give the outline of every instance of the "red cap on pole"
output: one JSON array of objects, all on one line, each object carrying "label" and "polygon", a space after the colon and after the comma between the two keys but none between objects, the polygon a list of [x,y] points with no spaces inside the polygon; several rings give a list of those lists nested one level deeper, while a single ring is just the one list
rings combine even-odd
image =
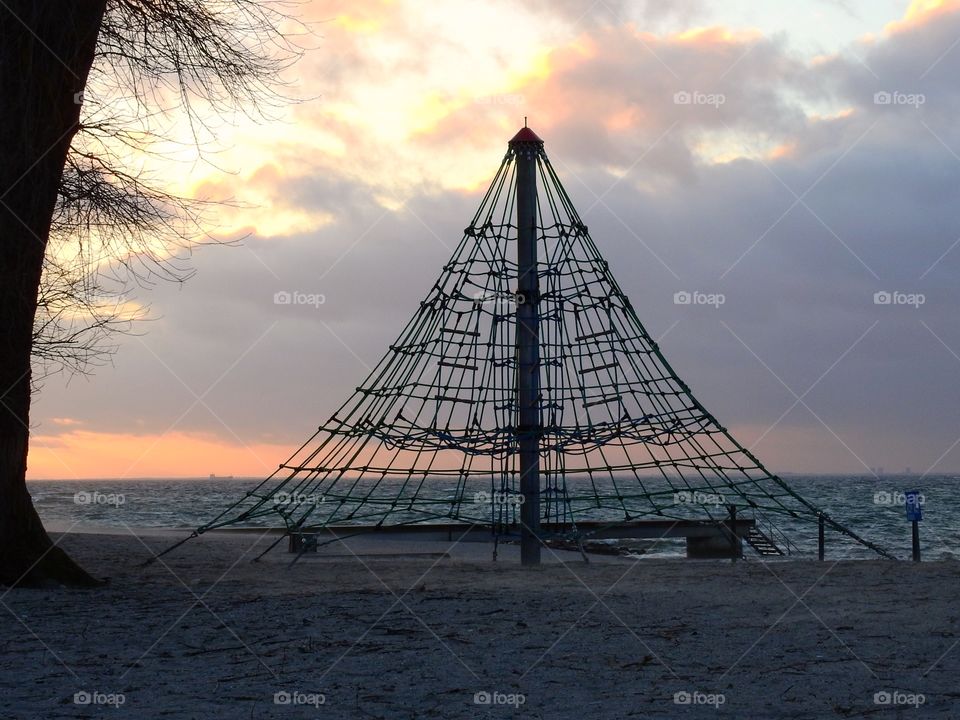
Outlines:
[{"label": "red cap on pole", "polygon": [[543,144],[544,141],[531,129],[525,126],[509,141],[509,144],[522,143],[536,143]]}]

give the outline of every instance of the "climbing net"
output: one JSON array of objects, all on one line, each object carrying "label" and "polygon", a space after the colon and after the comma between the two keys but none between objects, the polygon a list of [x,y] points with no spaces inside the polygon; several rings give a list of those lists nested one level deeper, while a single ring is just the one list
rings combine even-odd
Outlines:
[{"label": "climbing net", "polygon": [[[291,531],[333,525],[374,526],[458,522],[490,526],[494,533],[517,531],[520,502],[517,437],[516,206],[517,156],[511,147],[451,258],[398,338],[356,391],[277,471],[196,532],[273,517]],[[772,474],[703,407],[669,365],[614,278],[540,145],[536,146],[539,302],[541,522],[576,535],[578,522],[592,520],[612,523],[642,519],[723,519],[728,503],[763,516],[776,513],[813,520],[824,514]],[[825,515],[827,525],[882,553],[886,553]]]}]

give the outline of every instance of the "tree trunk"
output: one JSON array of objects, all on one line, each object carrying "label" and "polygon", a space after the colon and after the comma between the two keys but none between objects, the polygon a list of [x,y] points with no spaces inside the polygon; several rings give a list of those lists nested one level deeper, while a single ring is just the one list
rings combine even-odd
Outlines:
[{"label": "tree trunk", "polygon": [[31,391],[31,342],[44,254],[67,152],[79,121],[80,97],[88,76],[107,0],[3,0],[0,4],[0,585],[38,585],[54,583],[88,585],[98,583],[50,540],[34,508],[25,483],[27,461]]}]

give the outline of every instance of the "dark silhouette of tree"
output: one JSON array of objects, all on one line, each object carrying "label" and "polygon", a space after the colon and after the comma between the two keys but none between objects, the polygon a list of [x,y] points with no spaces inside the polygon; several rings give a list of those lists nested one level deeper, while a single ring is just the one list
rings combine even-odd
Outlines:
[{"label": "dark silhouette of tree", "polygon": [[64,263],[49,255],[45,260],[41,284],[39,289],[34,327],[32,350],[33,363],[31,380],[35,391],[39,389],[43,380],[51,375],[66,371],[72,374],[87,374],[110,359],[116,349],[116,335],[131,332],[134,321],[147,319],[146,309],[138,306],[127,307],[126,294],[122,288],[109,287],[97,271],[88,267],[78,258]]},{"label": "dark silhouette of tree", "polygon": [[202,240],[205,203],[172,195],[128,159],[142,157],[180,119],[189,122],[198,149],[216,134],[216,117],[238,111],[257,116],[282,101],[280,75],[300,54],[291,38],[297,29],[285,11],[290,3],[242,0],[6,0],[0,3],[0,343],[0,585],[98,584],[49,538],[33,506],[26,485],[31,389],[44,373],[64,367],[83,370],[109,353],[108,336],[129,326],[121,305],[129,284],[163,279],[181,281],[191,274],[186,260],[191,246]]}]

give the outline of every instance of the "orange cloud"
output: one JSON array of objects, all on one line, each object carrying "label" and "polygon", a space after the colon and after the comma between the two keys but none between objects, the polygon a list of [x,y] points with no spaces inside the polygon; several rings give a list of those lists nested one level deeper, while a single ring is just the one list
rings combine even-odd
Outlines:
[{"label": "orange cloud", "polygon": [[960,10],[960,0],[913,0],[901,20],[889,23],[885,28],[886,32],[890,34],[907,31],[928,23],[940,16]]},{"label": "orange cloud", "polygon": [[335,24],[341,27],[348,32],[360,34],[368,34],[378,32],[382,26],[382,20],[375,18],[360,18],[346,14],[336,16]]},{"label": "orange cloud", "polygon": [[793,157],[797,148],[796,142],[788,142],[776,146],[766,154],[769,160],[778,160]]},{"label": "orange cloud", "polygon": [[[355,0],[348,4],[326,0],[312,0],[297,9],[297,16],[310,23],[329,24],[347,33],[355,35],[365,35],[377,33],[387,25],[395,15],[402,10],[397,0]],[[323,34],[322,24],[319,32]]]},{"label": "orange cloud", "polygon": [[[507,92],[518,102],[452,107],[413,138],[422,148],[476,148],[486,159],[499,138],[508,140],[526,115],[540,136],[572,162],[588,156],[590,164],[626,170],[642,152],[652,168],[680,175],[689,171],[692,156],[709,163],[755,156],[784,141],[775,129],[790,111],[775,91],[783,78],[802,71],[802,67],[781,52],[775,40],[767,40],[758,30],[719,26],[694,28],[680,33],[658,35],[630,25],[594,28],[538,54],[528,73],[517,73]],[[703,102],[678,102],[677,95],[702,98]],[[748,130],[739,138],[731,129],[747,123]],[[756,148],[744,148],[747,136],[757,137]],[[489,163],[468,168],[487,175]],[[461,166],[459,177],[470,177]],[[750,62],[741,62],[749,54]]]},{"label": "orange cloud", "polygon": [[753,29],[743,30],[737,30],[719,26],[693,28],[670,36],[670,40],[674,42],[704,45],[735,44],[740,44],[752,42],[762,38],[762,33],[758,30]]},{"label": "orange cloud", "polygon": [[72,427],[77,426],[83,424],[82,421],[71,418],[62,418],[57,417],[49,419],[51,420],[49,421],[58,426],[63,427]]},{"label": "orange cloud", "polygon": [[28,480],[59,479],[152,477],[198,477],[210,474],[244,476],[266,476],[291,454],[292,447],[264,442],[248,445],[228,442],[211,434],[173,432],[162,435],[140,435],[125,433],[107,433],[78,430],[54,436],[36,435],[32,437],[28,465]]}]

